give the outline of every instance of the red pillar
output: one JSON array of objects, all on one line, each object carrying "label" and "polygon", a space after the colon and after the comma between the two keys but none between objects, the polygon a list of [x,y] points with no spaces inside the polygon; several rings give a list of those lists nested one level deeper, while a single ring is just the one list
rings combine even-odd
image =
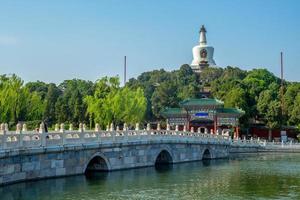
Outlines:
[{"label": "red pillar", "polygon": [[217,130],[217,122],[218,124],[217,120],[217,116],[215,114],[214,119],[214,134],[216,134]]},{"label": "red pillar", "polygon": [[236,138],[239,138],[239,126],[236,126]]}]

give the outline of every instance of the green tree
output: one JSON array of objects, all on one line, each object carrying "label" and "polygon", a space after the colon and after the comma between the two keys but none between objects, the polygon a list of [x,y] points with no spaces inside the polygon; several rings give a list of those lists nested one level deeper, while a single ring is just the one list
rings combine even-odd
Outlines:
[{"label": "green tree", "polygon": [[14,74],[10,76],[4,75],[3,74],[0,78],[0,105],[1,117],[1,121],[7,122],[11,122],[16,123],[20,120],[25,120],[26,114],[26,108],[28,101],[27,103],[29,96],[29,92],[23,86],[23,81],[18,77]]},{"label": "green tree", "polygon": [[87,112],[89,115],[91,120],[95,120],[95,123],[100,123],[103,128],[110,123],[118,124],[126,122],[129,123],[134,123],[142,121],[144,117],[146,109],[146,99],[143,90],[140,88],[134,89],[126,87],[122,88],[119,87],[119,81],[118,77],[114,77],[110,78],[104,77],[96,82],[95,91],[93,95],[89,95],[84,98],[84,102],[86,102],[87,106]]},{"label": "green tree", "polygon": [[44,100],[47,94],[48,90],[48,84],[45,83],[40,81],[35,81],[37,82],[29,82],[25,84],[25,87],[28,89],[30,93],[37,92],[40,97],[41,95],[41,99]]},{"label": "green tree", "polygon": [[297,109],[293,109],[296,107],[297,107],[297,96],[300,95],[300,83],[291,83],[287,85],[286,91],[284,95],[284,107],[287,117],[287,123],[290,125],[297,125],[297,117],[294,115]]},{"label": "green tree", "polygon": [[51,125],[52,124],[56,122],[56,118],[55,107],[56,102],[58,98],[61,94],[61,92],[57,86],[54,84],[52,83],[48,85],[48,89],[47,93],[45,97],[45,111],[43,117],[43,118],[47,123]]},{"label": "green tree", "polygon": [[[260,119],[264,121],[266,125],[269,129],[269,138],[271,138],[271,133],[272,129],[277,128],[280,126],[281,122],[281,105],[279,100],[278,99],[278,92],[275,90],[268,89],[261,92],[259,98],[258,97],[257,110],[258,110]],[[275,87],[275,83],[269,87],[271,88]]]},{"label": "green tree", "polygon": [[30,120],[31,121],[37,120],[41,120],[43,116],[45,109],[45,105],[43,101],[42,102],[42,97],[36,92],[32,92],[29,96],[29,100],[26,111],[26,121]]},{"label": "green tree", "polygon": [[300,126],[300,91],[295,98],[294,101],[292,110],[290,112],[290,122],[293,124],[298,126],[299,128]]},{"label": "green tree", "polygon": [[173,83],[164,82],[157,87],[152,96],[151,101],[153,108],[152,106],[152,110],[155,116],[159,118],[160,116],[160,112],[166,107],[177,107],[179,102],[177,95],[177,89],[176,85],[172,84]]}]

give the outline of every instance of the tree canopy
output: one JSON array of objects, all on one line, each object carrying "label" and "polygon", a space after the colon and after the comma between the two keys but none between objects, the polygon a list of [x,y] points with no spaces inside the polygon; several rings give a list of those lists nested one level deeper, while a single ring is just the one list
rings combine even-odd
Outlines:
[{"label": "tree canopy", "polygon": [[15,75],[0,75],[0,121],[14,124],[20,121],[38,121],[43,120],[50,125],[63,122],[72,123],[77,126],[79,122],[90,123],[91,126],[98,122],[103,127],[112,122],[116,124],[127,123],[133,124],[137,122],[154,121],[161,119],[161,111],[166,107],[179,107],[179,102],[187,98],[201,97],[201,91],[206,88],[210,89],[212,96],[224,101],[225,106],[242,108],[246,113],[241,119],[242,125],[246,127],[253,121],[263,123],[271,129],[283,125],[300,126],[300,83],[284,81],[283,101],[281,106],[280,79],[266,69],[255,69],[248,71],[229,66],[225,68],[211,67],[204,69],[200,76],[194,73],[189,65],[183,65],[177,70],[167,72],[163,69],[144,72],[136,78],[132,78],[121,88],[118,77],[105,77],[94,82],[78,79],[66,80],[59,84],[45,83],[40,81],[24,83],[22,79]]},{"label": "tree canopy", "polygon": [[135,89],[130,89],[127,87],[120,88],[119,78],[115,77],[109,78],[105,77],[96,82],[95,87],[95,92],[91,95],[85,96],[84,101],[87,105],[87,112],[90,116],[90,120],[94,120],[95,123],[99,123],[103,128],[110,123],[119,124],[124,123],[124,122],[133,124],[142,121],[144,117],[146,109],[146,99],[143,91],[139,86]]}]

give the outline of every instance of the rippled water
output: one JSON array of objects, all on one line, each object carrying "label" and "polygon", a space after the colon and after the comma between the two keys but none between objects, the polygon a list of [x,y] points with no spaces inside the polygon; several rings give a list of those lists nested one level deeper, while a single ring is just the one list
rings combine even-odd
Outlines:
[{"label": "rippled water", "polygon": [[225,160],[219,160],[207,162],[198,162],[179,164],[174,165],[168,168],[155,169],[154,167],[111,172],[112,173],[99,173],[90,178],[83,176],[77,176],[16,184],[0,188],[0,200],[9,199],[13,200],[20,199],[26,199],[30,200],[39,199],[60,199],[81,200],[86,199],[90,200],[97,199],[181,199],[300,199],[300,154],[244,154],[242,156]]}]

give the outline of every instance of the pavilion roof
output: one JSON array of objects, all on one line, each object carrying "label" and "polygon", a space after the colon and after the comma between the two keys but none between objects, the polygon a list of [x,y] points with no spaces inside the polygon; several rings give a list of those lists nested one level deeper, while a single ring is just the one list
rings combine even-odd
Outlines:
[{"label": "pavilion roof", "polygon": [[198,108],[205,107],[223,107],[224,103],[223,101],[217,99],[211,98],[198,98],[200,99],[193,98],[189,98],[191,99],[187,99],[181,102],[180,101],[180,106],[185,107],[183,108],[190,107],[200,107]]},{"label": "pavilion roof", "polygon": [[[217,107],[216,112],[219,117],[239,117],[245,114],[246,113],[242,110],[237,108],[218,108]],[[187,113],[186,112],[183,108],[165,108],[161,113],[162,116],[167,118],[170,117],[185,117]]]},{"label": "pavilion roof", "polygon": [[218,114],[218,116],[227,115],[227,116],[230,115],[241,116],[245,114],[245,111],[241,110],[243,109],[235,108],[219,108],[216,110]]},{"label": "pavilion roof", "polygon": [[168,107],[164,109],[161,113],[161,115],[165,117],[174,116],[184,116],[186,115],[186,111],[182,108],[168,108]]}]

